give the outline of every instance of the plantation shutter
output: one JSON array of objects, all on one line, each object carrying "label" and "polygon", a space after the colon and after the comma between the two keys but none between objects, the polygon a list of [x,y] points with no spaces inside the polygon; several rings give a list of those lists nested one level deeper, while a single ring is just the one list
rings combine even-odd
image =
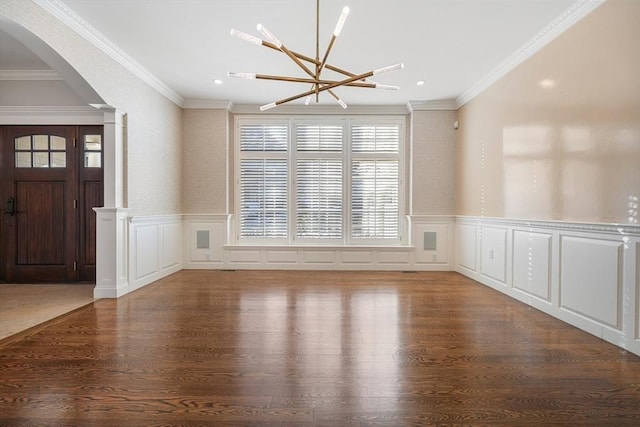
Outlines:
[{"label": "plantation shutter", "polygon": [[399,210],[400,168],[398,156],[400,145],[400,125],[353,125],[352,130],[351,194],[351,234],[354,239],[399,239]]},{"label": "plantation shutter", "polygon": [[342,152],[343,140],[343,126],[339,124],[309,124],[301,123],[296,125],[295,131],[297,156],[296,167],[296,239],[341,239],[343,235],[343,156]]},{"label": "plantation shutter", "polygon": [[240,169],[239,173],[240,201],[240,236],[246,238],[286,238],[288,229],[288,161],[287,157],[288,135],[288,129],[287,125],[271,124],[258,125],[241,125],[240,130]]}]

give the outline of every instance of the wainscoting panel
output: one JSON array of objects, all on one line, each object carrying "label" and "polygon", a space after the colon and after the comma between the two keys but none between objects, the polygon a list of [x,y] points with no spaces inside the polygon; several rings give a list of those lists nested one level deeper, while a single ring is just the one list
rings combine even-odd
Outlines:
[{"label": "wainscoting panel", "polygon": [[506,261],[507,229],[502,228],[482,227],[481,230],[481,273],[506,285]]},{"label": "wainscoting panel", "polygon": [[634,336],[635,341],[639,343],[640,348],[640,238],[638,241],[635,246],[635,274],[636,278],[635,285],[635,305],[637,309],[633,316],[635,333]]},{"label": "wainscoting panel", "polygon": [[334,251],[322,250],[324,251],[312,250],[304,250],[303,253],[303,263],[315,265],[320,264],[335,264],[336,260],[336,255]]},{"label": "wainscoting panel", "polygon": [[530,295],[551,303],[551,251],[552,235],[548,233],[538,233],[530,231],[513,230],[513,287]]},{"label": "wainscoting panel", "polygon": [[129,217],[129,285],[126,292],[130,292],[143,286],[182,269],[182,216],[150,216],[146,217]]},{"label": "wainscoting panel", "polygon": [[227,215],[184,215],[183,223],[184,243],[184,269],[223,268],[224,264],[224,246],[227,241]]},{"label": "wainscoting panel", "polygon": [[267,263],[288,264],[296,264],[298,261],[298,252],[294,250],[286,250],[284,251],[267,251],[266,253]]},{"label": "wainscoting panel", "polygon": [[242,248],[237,248],[230,251],[229,250],[227,256],[228,264],[236,268],[240,268],[240,266],[233,264],[250,264],[263,265],[262,261],[261,256],[262,251]]},{"label": "wainscoting panel", "polygon": [[477,241],[478,227],[474,224],[457,224],[455,233],[456,239],[455,244],[456,252],[457,266],[469,270],[473,272],[477,271]]},{"label": "wainscoting panel", "polygon": [[[592,224],[549,221],[468,217],[457,217],[456,222],[456,256],[458,272],[544,312],[634,353],[640,355],[640,260],[640,227],[636,225]],[[474,270],[474,254],[479,251],[481,256],[480,268]]]},{"label": "wainscoting panel", "polygon": [[341,251],[341,260],[343,264],[367,264],[371,265],[373,262],[373,255],[371,251],[365,250],[359,250],[355,251],[349,250],[351,251]]},{"label": "wainscoting panel", "polygon": [[168,224],[161,224],[160,228],[162,243],[161,247],[162,249],[162,262],[161,266],[162,270],[173,268],[181,265],[182,259],[182,247],[180,244],[182,235],[181,234],[181,222],[173,222]]},{"label": "wainscoting panel", "polygon": [[[353,270],[420,270],[449,271],[454,267],[448,261],[454,259],[453,244],[454,216],[421,216],[407,217],[403,231],[410,238],[402,245],[346,246],[342,245],[328,246],[302,244],[285,246],[238,243],[234,236],[234,217],[230,215],[184,215],[184,269],[209,268],[242,269]],[[427,241],[436,247],[425,249],[423,243]],[[204,247],[207,240],[210,247]],[[420,243],[414,247],[413,242]]]},{"label": "wainscoting panel", "polygon": [[561,235],[561,265],[560,286],[561,308],[589,318],[595,321],[617,329],[621,328],[622,314],[621,307],[622,285],[621,269],[622,265],[622,242]]},{"label": "wainscoting panel", "polygon": [[402,266],[404,268],[410,264],[410,252],[388,251],[379,251],[378,254],[379,258],[378,262],[379,264],[392,265]]},{"label": "wainscoting panel", "polygon": [[450,225],[447,223],[437,224],[439,223],[421,223],[414,221],[412,240],[413,244],[416,248],[415,253],[415,260],[416,264],[431,264],[435,263],[444,264],[448,263],[449,259],[449,233]]},{"label": "wainscoting panel", "polygon": [[132,228],[132,245],[131,252],[134,256],[132,274],[133,282],[159,271],[158,259],[159,239],[159,227],[155,224],[149,225],[138,225]]}]

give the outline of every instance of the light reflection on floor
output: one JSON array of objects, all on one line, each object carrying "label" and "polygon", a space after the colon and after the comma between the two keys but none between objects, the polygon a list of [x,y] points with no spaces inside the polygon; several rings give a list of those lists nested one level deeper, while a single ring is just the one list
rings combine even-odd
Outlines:
[{"label": "light reflection on floor", "polygon": [[[237,322],[238,330],[229,332],[240,338],[240,348],[248,349],[264,358],[263,375],[281,377],[281,389],[273,394],[283,396],[299,396],[306,393],[308,398],[326,409],[330,406],[345,404],[344,397],[349,396],[350,405],[370,403],[372,399],[357,399],[357,397],[374,396],[378,390],[371,390],[372,384],[378,384],[385,392],[386,402],[400,402],[398,386],[400,371],[395,356],[400,342],[398,297],[395,290],[365,290],[346,293],[339,290],[324,290],[314,289],[291,291],[279,289],[242,294],[241,312],[251,311],[252,315],[240,315]],[[287,307],[295,307],[293,316],[287,317]],[[377,408],[357,408],[361,410],[374,410]],[[254,387],[248,381],[247,389]]]}]

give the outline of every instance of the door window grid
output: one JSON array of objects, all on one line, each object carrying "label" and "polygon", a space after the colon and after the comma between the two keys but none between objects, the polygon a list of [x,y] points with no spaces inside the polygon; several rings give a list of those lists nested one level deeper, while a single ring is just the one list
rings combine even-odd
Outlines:
[{"label": "door window grid", "polygon": [[54,135],[29,135],[15,138],[15,167],[20,168],[66,168],[66,139],[62,137]]},{"label": "door window grid", "polygon": [[99,134],[85,134],[83,144],[84,158],[83,165],[87,168],[102,168],[102,136]]}]

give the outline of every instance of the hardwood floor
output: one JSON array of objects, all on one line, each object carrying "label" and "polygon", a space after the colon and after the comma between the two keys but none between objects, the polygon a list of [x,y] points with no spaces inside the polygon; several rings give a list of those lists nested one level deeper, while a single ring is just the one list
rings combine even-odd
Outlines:
[{"label": "hardwood floor", "polygon": [[100,300],[17,340],[0,341],[0,426],[146,426],[151,425],[284,426],[555,425],[640,425],[640,358],[454,273],[348,272],[183,271],[117,300]]}]

